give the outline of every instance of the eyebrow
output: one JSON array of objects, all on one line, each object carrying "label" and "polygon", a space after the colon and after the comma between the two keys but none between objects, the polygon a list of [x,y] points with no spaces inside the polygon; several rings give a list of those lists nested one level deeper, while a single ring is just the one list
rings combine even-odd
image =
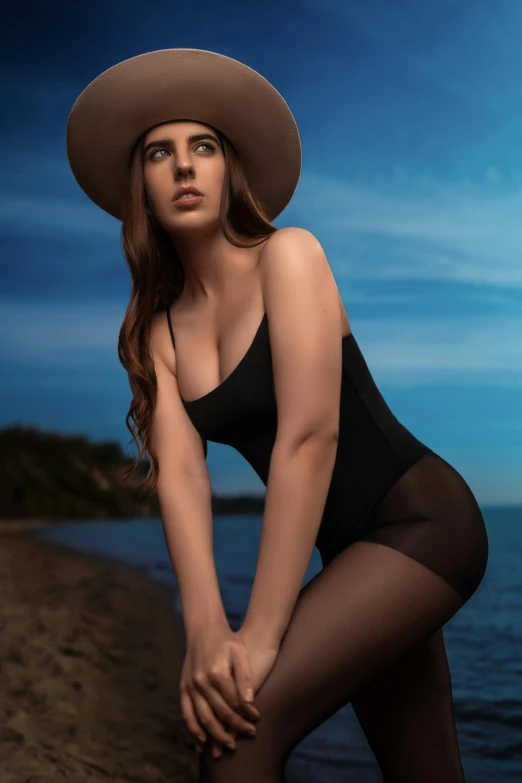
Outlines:
[{"label": "eyebrow", "polygon": [[[145,147],[143,151],[144,155],[152,146],[160,146],[171,147],[175,146],[172,141],[173,140],[167,138],[153,141],[148,143]],[[186,140],[190,143],[201,140],[212,139],[219,145],[219,141],[215,136],[210,133],[202,133],[200,134],[194,134],[189,136]]]}]

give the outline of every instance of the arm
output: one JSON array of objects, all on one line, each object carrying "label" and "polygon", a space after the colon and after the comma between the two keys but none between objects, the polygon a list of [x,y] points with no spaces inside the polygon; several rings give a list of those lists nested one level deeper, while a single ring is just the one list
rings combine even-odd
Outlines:
[{"label": "arm", "polygon": [[262,532],[256,572],[249,605],[243,625],[250,636],[266,642],[269,646],[278,647],[286,630],[308,566],[320,523],[335,460],[336,444],[334,438],[312,436],[296,450],[284,442],[276,443],[273,450],[268,482]]},{"label": "arm", "polygon": [[305,575],[322,517],[336,455],[339,423],[342,364],[341,315],[337,286],[321,245],[311,232],[298,228],[279,229],[266,244],[260,260],[260,265],[265,307],[268,314],[278,415],[277,432],[269,469],[263,524],[257,567],[250,600],[243,627],[250,635],[277,647],[286,630]]},{"label": "arm", "polygon": [[[166,541],[179,586],[187,644],[180,684],[182,713],[188,729],[196,742],[205,742],[209,733],[215,742],[227,742],[234,739],[236,731],[244,731],[253,726],[242,713],[257,720],[259,713],[254,706],[243,701],[251,677],[247,651],[241,640],[230,629],[221,598],[213,553],[213,522],[211,508],[211,485],[201,438],[187,415],[179,393],[175,371],[175,358],[164,314],[160,312],[151,325],[150,345],[156,373],[158,388],[151,429],[151,442],[158,456],[159,472],[157,489]],[[223,724],[229,725],[235,734],[225,730]]]},{"label": "arm", "polygon": [[151,442],[158,456],[159,470],[157,490],[166,542],[178,583],[187,638],[210,625],[228,625],[220,593],[213,552],[213,523],[211,505],[211,485],[201,439],[185,411],[180,397],[175,374],[175,360],[164,314],[160,313],[152,321],[150,342],[158,386],[157,399],[152,421]]}]

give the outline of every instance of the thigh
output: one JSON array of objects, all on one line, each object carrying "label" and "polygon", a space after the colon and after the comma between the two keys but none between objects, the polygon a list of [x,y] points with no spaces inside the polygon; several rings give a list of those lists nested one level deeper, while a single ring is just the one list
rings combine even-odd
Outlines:
[{"label": "thigh", "polygon": [[366,515],[365,526],[368,531],[361,536],[362,540],[384,544],[412,557],[437,573],[457,590],[466,602],[476,590],[484,577],[488,560],[488,538],[484,520],[479,506],[469,486],[459,472],[436,453],[430,451],[410,467],[393,485],[383,499],[379,499]]},{"label": "thigh", "polygon": [[[225,751],[221,759],[213,759],[207,749],[202,756],[202,780],[217,783],[234,783],[248,779],[251,783],[284,782],[283,770],[288,756],[297,743],[324,721],[366,688],[373,680],[411,647],[432,636],[462,605],[462,598],[456,590],[437,574],[409,556],[379,543],[359,541],[343,550],[301,590],[275,664],[256,696],[260,716],[255,739],[238,734],[236,751]],[[439,751],[436,744],[429,750],[434,758]],[[444,779],[449,783],[459,780],[450,774]]]},{"label": "thigh", "polygon": [[418,643],[391,664],[366,688],[353,699],[352,705],[370,746],[378,762],[385,781],[401,783],[438,782],[442,780],[464,780],[454,716],[451,677],[441,628],[429,638]]}]

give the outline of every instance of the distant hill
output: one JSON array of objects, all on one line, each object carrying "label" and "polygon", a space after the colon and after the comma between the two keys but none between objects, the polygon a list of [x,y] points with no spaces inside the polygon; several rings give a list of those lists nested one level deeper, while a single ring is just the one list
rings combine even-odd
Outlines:
[{"label": "distant hill", "polygon": [[[15,426],[0,430],[0,517],[5,519],[36,518],[44,519],[79,518],[123,518],[159,516],[159,506],[156,492],[146,500],[142,500],[140,487],[149,466],[144,462],[130,478],[125,479],[125,472],[135,461],[126,456],[118,442],[94,442],[85,437],[43,431],[35,427]],[[264,506],[264,496],[212,497],[212,513],[262,513]]]}]

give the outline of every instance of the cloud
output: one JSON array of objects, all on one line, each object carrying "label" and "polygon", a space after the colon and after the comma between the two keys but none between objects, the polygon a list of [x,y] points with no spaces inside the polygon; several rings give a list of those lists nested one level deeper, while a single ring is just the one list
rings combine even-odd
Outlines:
[{"label": "cloud", "polygon": [[[338,177],[328,177],[310,170],[304,170],[292,203],[292,213],[310,216],[308,223],[318,235],[327,237],[334,247],[342,242],[345,254],[350,251],[349,260],[336,262],[334,273],[376,277],[400,277],[463,281],[475,284],[522,286],[522,265],[519,260],[522,243],[522,188],[510,190],[463,181],[441,182],[424,177],[401,178],[398,182],[381,182],[370,185],[351,184]],[[368,263],[368,247],[375,251]]]},{"label": "cloud", "polygon": [[[409,317],[388,319],[373,317],[358,320],[357,326],[352,325],[354,336],[376,379],[397,386],[407,386],[442,383],[469,384],[481,383],[517,386],[522,384],[522,342],[517,338],[522,331],[522,318],[476,317],[455,317],[442,319]],[[20,301],[0,301],[0,348],[2,359],[21,365],[28,363],[37,368],[94,368],[119,366],[116,349],[119,330],[124,313],[122,306],[103,302],[77,303]]]},{"label": "cloud", "polygon": [[40,367],[98,367],[117,363],[117,343],[119,330],[124,314],[123,306],[102,302],[69,302],[46,300],[42,301],[28,300],[5,300],[0,303],[0,349],[2,357],[18,365],[28,363]]},{"label": "cloud", "polygon": [[94,206],[91,201],[83,203],[75,199],[23,194],[10,194],[0,193],[0,231],[26,237],[29,231],[37,235],[67,238],[76,236],[80,240],[82,235],[104,237],[114,237],[118,233],[121,223]]},{"label": "cloud", "polygon": [[358,327],[353,330],[368,363],[380,381],[395,386],[434,385],[438,384],[522,386],[522,343],[519,338],[522,328],[522,317],[515,318],[454,316],[441,318],[370,318],[360,322]]}]

